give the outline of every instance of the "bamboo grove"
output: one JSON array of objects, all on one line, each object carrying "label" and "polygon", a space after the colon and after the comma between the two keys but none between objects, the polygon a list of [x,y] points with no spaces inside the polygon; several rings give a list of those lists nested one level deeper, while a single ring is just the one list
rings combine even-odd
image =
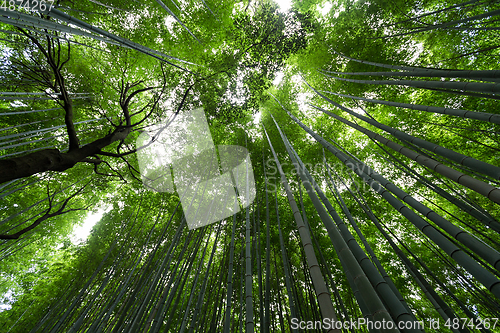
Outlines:
[{"label": "bamboo grove", "polygon": [[[1,77],[0,109],[0,332],[500,332],[500,106],[499,2],[491,0],[466,1],[294,1],[288,11],[271,1],[154,0],[62,1],[2,1],[0,8]],[[203,107],[215,145],[239,145],[249,150],[256,191],[253,202],[229,217],[197,229],[189,229],[180,193],[156,192],[145,187],[139,169],[137,137],[167,119],[159,131],[169,131],[169,125],[179,114]],[[86,221],[89,211],[102,215],[86,240],[74,240],[71,232]]]}]

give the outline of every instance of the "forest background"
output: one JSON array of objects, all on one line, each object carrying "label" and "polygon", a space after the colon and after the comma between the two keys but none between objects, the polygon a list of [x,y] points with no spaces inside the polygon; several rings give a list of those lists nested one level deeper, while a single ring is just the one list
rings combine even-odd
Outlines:
[{"label": "forest background", "polygon": [[[277,331],[297,331],[291,319],[318,320],[331,317],[343,321],[362,319],[425,322],[425,332],[500,332],[495,321],[500,311],[500,193],[499,26],[500,4],[496,1],[324,1],[314,0],[294,1],[287,11],[271,1],[158,0],[154,1],[59,1],[50,3],[3,1],[0,7],[1,78],[0,107],[0,266],[0,332],[40,332]],[[240,145],[249,149],[257,191],[253,204],[232,217],[196,230],[188,230],[179,205],[180,193],[160,193],[148,190],[140,176],[135,143],[139,135],[164,120],[200,107],[205,111],[215,145]],[[90,212],[102,215],[86,240],[72,241],[72,230],[84,223]],[[430,320],[441,320],[438,330],[428,326]]]}]

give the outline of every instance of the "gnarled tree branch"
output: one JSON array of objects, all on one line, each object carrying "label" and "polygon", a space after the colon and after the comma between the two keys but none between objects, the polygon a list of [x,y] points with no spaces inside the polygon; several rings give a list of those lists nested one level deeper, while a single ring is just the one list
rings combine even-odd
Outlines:
[{"label": "gnarled tree branch", "polygon": [[9,234],[0,234],[0,239],[10,240],[13,239],[19,239],[19,237],[33,229],[49,218],[65,214],[72,211],[83,210],[87,208],[80,208],[64,210],[68,204],[70,200],[76,196],[83,191],[83,189],[90,183],[88,183],[82,187],[72,195],[65,199],[60,208],[54,212],[50,213],[53,207],[52,204],[52,199],[49,194],[49,207],[43,216],[39,218],[29,226],[13,234],[7,235]]}]

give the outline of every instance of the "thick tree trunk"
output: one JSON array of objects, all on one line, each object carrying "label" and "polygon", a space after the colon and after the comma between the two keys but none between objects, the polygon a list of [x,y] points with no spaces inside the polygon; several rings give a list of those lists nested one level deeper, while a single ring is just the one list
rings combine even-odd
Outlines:
[{"label": "thick tree trunk", "polygon": [[126,138],[130,132],[129,128],[122,127],[117,129],[111,133],[84,146],[64,153],[57,149],[47,149],[39,151],[23,156],[4,160],[0,160],[0,183],[2,183],[19,178],[27,177],[36,174],[47,171],[57,171],[61,172],[73,167],[87,158],[98,153],[104,148],[114,142],[122,140]]}]

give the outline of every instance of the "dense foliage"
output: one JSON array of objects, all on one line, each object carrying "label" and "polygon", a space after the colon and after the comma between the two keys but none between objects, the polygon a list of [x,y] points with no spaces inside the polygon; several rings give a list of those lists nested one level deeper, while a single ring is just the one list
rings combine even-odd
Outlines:
[{"label": "dense foliage", "polygon": [[[292,9],[284,12],[273,1],[121,1],[58,1],[52,11],[0,7],[1,80],[0,107],[0,332],[175,332],[296,331],[294,320],[311,321],[334,317],[345,322],[359,318],[422,321],[427,332],[450,332],[455,319],[466,318],[475,324],[456,328],[453,332],[500,331],[493,318],[500,318],[500,165],[499,52],[498,18],[500,7],[497,1],[328,1],[318,0],[294,1]],[[258,195],[251,205],[228,219],[191,231],[187,228],[179,201],[181,193],[153,192],[144,187],[136,155],[136,137],[158,123],[199,107],[205,111],[215,145],[241,145],[249,150]],[[86,240],[74,242],[72,232],[92,212],[105,212]],[[431,320],[440,320],[440,327],[430,327]],[[353,331],[369,331],[365,325]]]}]

